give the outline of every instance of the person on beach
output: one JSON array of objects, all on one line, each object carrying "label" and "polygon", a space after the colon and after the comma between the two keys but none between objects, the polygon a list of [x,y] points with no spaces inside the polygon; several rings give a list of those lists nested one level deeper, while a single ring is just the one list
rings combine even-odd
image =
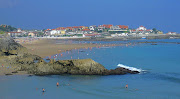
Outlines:
[{"label": "person on beach", "polygon": [[59,84],[59,83],[57,82],[56,84],[58,88]]},{"label": "person on beach", "polygon": [[128,88],[128,84],[126,84],[125,88]]},{"label": "person on beach", "polygon": [[46,89],[42,88],[42,92],[45,92],[45,90]]}]

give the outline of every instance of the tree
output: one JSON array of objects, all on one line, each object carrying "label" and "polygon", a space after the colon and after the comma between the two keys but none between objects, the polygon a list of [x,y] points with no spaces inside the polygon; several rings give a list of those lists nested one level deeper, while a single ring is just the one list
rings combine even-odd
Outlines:
[{"label": "tree", "polygon": [[40,36],[44,36],[44,33],[42,32],[38,32],[37,36],[39,37]]},{"label": "tree", "polygon": [[3,31],[8,32],[17,30],[17,29],[9,25],[1,25],[0,27],[0,31]]},{"label": "tree", "polygon": [[157,30],[158,29],[154,28],[152,29],[155,34],[157,34]]}]

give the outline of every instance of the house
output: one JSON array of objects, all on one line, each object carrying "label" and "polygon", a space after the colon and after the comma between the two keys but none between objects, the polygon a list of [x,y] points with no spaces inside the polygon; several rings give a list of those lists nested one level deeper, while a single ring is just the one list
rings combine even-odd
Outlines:
[{"label": "house", "polygon": [[137,30],[137,33],[142,34],[146,33],[145,32],[144,30]]},{"label": "house", "polygon": [[178,33],[174,32],[168,32],[167,35],[176,35]]},{"label": "house", "polygon": [[156,32],[159,34],[163,34],[163,32],[161,31]]},{"label": "house", "polygon": [[60,27],[56,28],[56,30],[65,30],[67,28],[63,27]]},{"label": "house", "polygon": [[73,28],[71,27],[66,27],[66,30],[69,31],[73,31]]},{"label": "house", "polygon": [[130,33],[137,33],[137,30],[136,29],[132,29],[131,28]]},{"label": "house", "polygon": [[120,27],[118,28],[124,29],[128,29],[129,27],[130,26],[122,25],[116,25]]},{"label": "house", "polygon": [[60,34],[60,30],[53,29],[50,31],[50,35],[59,35]]},{"label": "house", "polygon": [[95,30],[94,26],[89,26],[90,31],[94,31]]},{"label": "house", "polygon": [[140,26],[140,27],[136,29],[136,32],[140,34],[145,34],[147,35],[154,32],[153,31],[152,29],[148,29],[143,26]]},{"label": "house", "polygon": [[44,32],[45,35],[50,35],[50,33],[51,29],[46,29]]},{"label": "house", "polygon": [[21,32],[7,32],[7,34],[11,37],[19,37],[23,36],[23,33]]},{"label": "house", "polygon": [[152,33],[154,31],[152,29],[148,29],[147,28],[146,33]]},{"label": "house", "polygon": [[109,24],[111,25],[107,25],[103,24],[102,26],[107,29],[108,29],[112,28],[110,27],[114,25]]},{"label": "house", "polygon": [[37,36],[37,32],[30,32],[29,31],[28,36],[32,37],[36,37]]},{"label": "house", "polygon": [[17,32],[22,32],[21,28],[19,28],[18,27]]},{"label": "house", "polygon": [[112,34],[115,33],[125,33],[126,32],[127,34],[128,31],[120,28],[117,24],[116,26],[111,26],[110,30],[107,31]]},{"label": "house", "polygon": [[64,35],[66,34],[66,30],[61,30],[61,34]]},{"label": "house", "polygon": [[118,26],[111,26],[110,30],[120,30],[122,29]]},{"label": "house", "polygon": [[89,31],[91,30],[86,28],[82,30],[83,32],[87,33],[91,32]]},{"label": "house", "polygon": [[141,30],[146,31],[147,29],[143,26],[139,26],[141,27],[137,28],[137,31]]},{"label": "house", "polygon": [[102,25],[99,25],[98,27],[98,31],[102,31],[106,28]]},{"label": "house", "polygon": [[66,29],[62,30],[58,29],[52,29],[49,34],[49,35],[53,36],[51,35],[62,35],[66,34]]}]

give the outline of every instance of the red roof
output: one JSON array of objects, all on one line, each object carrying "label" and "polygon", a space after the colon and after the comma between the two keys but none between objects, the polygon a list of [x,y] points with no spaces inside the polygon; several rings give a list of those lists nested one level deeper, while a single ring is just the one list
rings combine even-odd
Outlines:
[{"label": "red roof", "polygon": [[57,30],[64,30],[66,28],[62,27],[58,27],[58,28],[55,29]]},{"label": "red roof", "polygon": [[114,25],[101,25],[106,28],[109,28]]},{"label": "red roof", "polygon": [[73,28],[80,28],[77,26],[73,26]]},{"label": "red roof", "polygon": [[130,31],[137,31],[134,29],[132,30]]},{"label": "red roof", "polygon": [[124,25],[116,25],[120,27],[118,28],[127,29],[128,29],[128,26]]},{"label": "red roof", "polygon": [[149,30],[145,30],[148,31],[153,31],[151,29],[147,29]]},{"label": "red roof", "polygon": [[90,29],[84,29],[81,31],[90,31]]}]

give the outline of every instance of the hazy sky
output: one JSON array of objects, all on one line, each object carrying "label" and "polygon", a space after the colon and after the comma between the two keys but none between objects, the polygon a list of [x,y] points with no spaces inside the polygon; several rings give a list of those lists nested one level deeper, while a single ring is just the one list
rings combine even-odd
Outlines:
[{"label": "hazy sky", "polygon": [[128,25],[132,28],[136,28],[140,25],[143,25],[148,28],[155,28],[163,30],[165,32],[172,31],[180,33],[180,0],[0,0],[0,24],[6,24],[14,26],[18,28],[32,29],[33,28],[37,29],[62,27],[69,26],[74,26],[83,25],[87,26],[92,25],[108,24],[121,25]]}]

